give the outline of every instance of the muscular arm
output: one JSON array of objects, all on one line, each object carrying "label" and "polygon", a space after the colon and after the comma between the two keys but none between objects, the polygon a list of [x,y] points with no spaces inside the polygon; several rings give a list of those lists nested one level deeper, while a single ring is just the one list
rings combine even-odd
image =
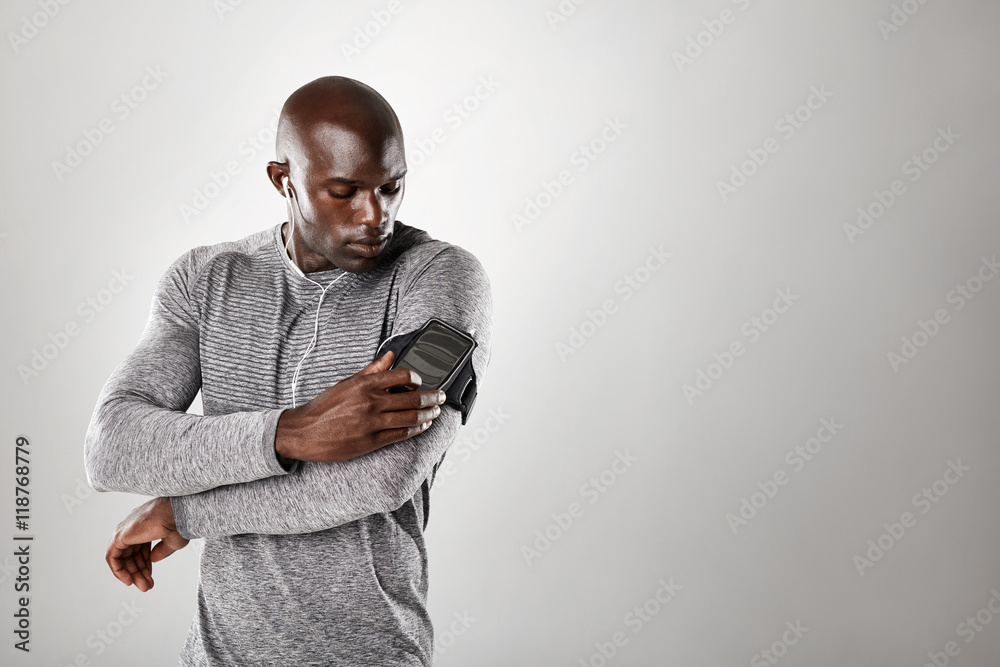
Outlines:
[{"label": "muscular arm", "polygon": [[[453,440],[460,425],[460,414],[450,406],[444,406],[430,428],[418,435],[349,460],[330,463],[301,462],[293,473],[215,488],[201,493],[171,497],[177,529],[184,538],[219,536],[249,533],[284,534],[312,532],[347,523],[372,514],[395,510],[415,495]],[[492,304],[488,281],[479,261],[461,248],[450,247],[434,258],[420,275],[413,277],[401,291],[393,331],[401,334],[417,329],[433,316],[472,333],[478,344],[473,354],[473,368],[481,381],[489,358],[492,323]]]},{"label": "muscular arm", "polygon": [[198,323],[187,293],[193,270],[193,253],[187,253],[174,263],[158,284],[145,330],[134,351],[116,369],[102,390],[85,439],[85,464],[89,482],[97,491],[121,491],[154,496],[195,493],[216,487],[287,474],[288,470],[279,463],[274,450],[274,431],[282,410],[270,410],[205,417],[185,413],[201,386]]}]

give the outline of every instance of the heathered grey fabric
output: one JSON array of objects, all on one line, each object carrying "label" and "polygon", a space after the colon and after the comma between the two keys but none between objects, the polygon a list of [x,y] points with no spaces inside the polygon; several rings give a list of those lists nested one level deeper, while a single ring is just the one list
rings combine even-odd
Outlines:
[{"label": "heathered grey fabric", "polygon": [[[448,405],[425,433],[340,464],[295,462],[288,471],[278,462],[273,445],[279,413],[291,406],[291,379],[312,337],[320,289],[292,271],[277,225],[238,241],[196,248],[175,261],[157,286],[147,326],[134,352],[116,369],[101,393],[85,442],[85,463],[90,484],[98,490],[171,497],[179,532],[186,538],[205,537],[198,587],[198,609],[180,656],[180,665],[431,665],[433,628],[426,610],[427,564],[424,538],[433,474],[460,425],[460,413]],[[303,365],[296,391],[300,404],[371,363],[380,343],[391,335],[411,332],[435,316],[471,333],[478,343],[472,362],[481,386],[490,353],[492,303],[487,276],[476,258],[462,248],[431,239],[426,232],[398,222],[382,262],[373,272],[346,275],[328,291],[322,305],[317,345]],[[307,275],[324,286],[345,272],[336,269]],[[205,416],[185,414],[200,387]]]}]

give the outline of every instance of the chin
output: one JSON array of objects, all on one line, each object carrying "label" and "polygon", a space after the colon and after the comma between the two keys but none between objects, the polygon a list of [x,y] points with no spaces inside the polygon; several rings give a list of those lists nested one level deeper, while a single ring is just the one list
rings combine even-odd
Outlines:
[{"label": "chin", "polygon": [[369,258],[353,256],[338,265],[345,271],[353,273],[362,273],[370,271],[377,267],[381,259],[382,255],[373,258]]}]

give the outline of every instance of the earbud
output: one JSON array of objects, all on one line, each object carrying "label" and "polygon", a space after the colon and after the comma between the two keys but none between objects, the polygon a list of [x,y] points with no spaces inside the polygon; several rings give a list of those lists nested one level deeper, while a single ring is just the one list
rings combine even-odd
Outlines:
[{"label": "earbud", "polygon": [[[285,195],[289,205],[289,227],[288,238],[284,247],[286,254],[288,254],[288,247],[292,240],[292,236],[294,232],[294,222],[293,201],[292,192],[290,184],[290,177],[286,175],[283,180]],[[301,277],[305,277],[305,275],[291,256],[289,255],[292,265],[293,270]]]}]

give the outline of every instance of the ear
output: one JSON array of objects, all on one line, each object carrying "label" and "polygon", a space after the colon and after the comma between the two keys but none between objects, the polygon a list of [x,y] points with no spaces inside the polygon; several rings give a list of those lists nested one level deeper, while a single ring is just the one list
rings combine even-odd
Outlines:
[{"label": "ear", "polygon": [[272,161],[267,164],[266,169],[269,180],[277,191],[283,197],[287,197],[286,193],[285,184],[286,180],[289,176],[289,164]]}]

